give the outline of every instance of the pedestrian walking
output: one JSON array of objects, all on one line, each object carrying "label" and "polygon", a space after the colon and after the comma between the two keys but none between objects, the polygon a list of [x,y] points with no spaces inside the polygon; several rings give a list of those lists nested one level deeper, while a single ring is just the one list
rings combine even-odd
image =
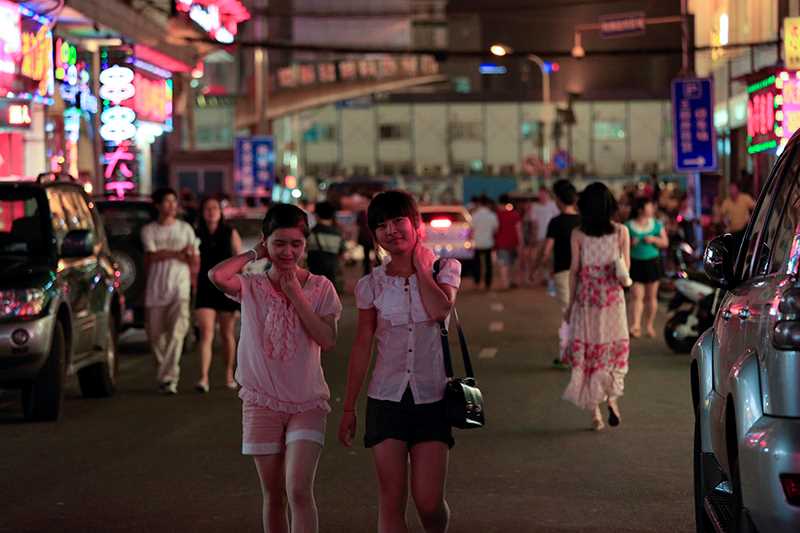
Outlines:
[{"label": "pedestrian walking", "polygon": [[[262,221],[263,239],[255,248],[225,260],[210,271],[211,280],[223,292],[242,304],[242,323],[237,358],[236,380],[240,385],[239,396],[242,400],[243,454],[253,456],[260,480],[263,497],[263,528],[266,533],[288,533],[287,499],[291,517],[291,531],[318,532],[318,519],[313,487],[324,438],[330,395],[321,365],[321,351],[333,348],[336,342],[337,324],[342,308],[334,287],[327,278],[313,274],[297,266],[303,256],[309,231],[307,217],[298,207],[287,204],[274,204]],[[270,259],[271,265],[266,273],[242,274],[246,264],[262,258]]]},{"label": "pedestrian walking", "polygon": [[477,207],[472,216],[472,222],[475,251],[475,261],[473,275],[476,286],[480,286],[482,279],[486,290],[491,290],[493,278],[493,267],[492,252],[495,242],[494,237],[499,225],[498,217],[489,207],[490,200],[484,195],[477,199]]},{"label": "pedestrian walking", "polygon": [[147,274],[145,294],[145,328],[157,365],[157,378],[160,390],[167,394],[177,394],[177,387],[180,375],[180,362],[184,341],[190,322],[191,270],[199,267],[199,244],[193,228],[187,223],[177,218],[179,204],[176,192],[169,188],[161,188],[152,193],[152,200],[158,210],[158,219],[144,226],[140,232],[145,255],[145,267]]},{"label": "pedestrian walking", "polygon": [[516,280],[517,274],[516,265],[523,242],[522,229],[522,218],[512,205],[507,195],[502,195],[499,199],[500,204],[497,211],[498,225],[495,236],[495,249],[497,253],[498,268],[501,285],[504,289],[509,289],[517,286]]},{"label": "pedestrian walking", "polygon": [[201,376],[195,387],[198,392],[205,393],[209,392],[209,371],[211,363],[215,328],[219,326],[223,357],[226,367],[226,388],[236,389],[237,385],[234,379],[234,368],[236,344],[235,328],[239,305],[226,296],[211,283],[208,273],[212,267],[229,258],[240,253],[242,244],[240,235],[234,228],[225,223],[221,203],[216,197],[208,197],[203,199],[200,205],[200,216],[196,230],[197,236],[200,240],[200,265],[195,303],[195,318],[199,331],[199,349],[201,361]]},{"label": "pedestrian walking", "polygon": [[341,232],[335,223],[335,209],[329,201],[316,203],[315,210],[317,218],[317,223],[311,230],[307,245],[308,249],[307,256],[307,263],[309,271],[317,275],[322,275],[326,277],[337,287],[337,272],[339,268],[339,260],[345,249],[345,242]]},{"label": "pedestrian walking", "polygon": [[612,221],[616,207],[616,200],[604,184],[596,182],[587,187],[579,196],[578,204],[581,220],[580,227],[572,231],[570,277],[571,297],[565,318],[569,324],[570,333],[564,358],[572,368],[570,381],[562,397],[581,408],[589,410],[592,415],[592,428],[600,430],[606,427],[599,407],[602,402],[608,402],[608,421],[611,426],[619,425],[621,417],[617,399],[623,394],[625,376],[628,369],[629,341],[624,294],[616,270],[617,261],[621,256],[628,269],[630,261],[628,228]]},{"label": "pedestrian walking", "polygon": [[373,259],[372,255],[375,250],[374,242],[367,223],[367,213],[365,209],[358,212],[356,221],[358,229],[357,242],[362,247],[364,255],[362,262],[363,268],[363,274],[366,275],[371,272],[373,265]]},{"label": "pedestrian walking", "polygon": [[[539,269],[544,258],[550,258],[552,253],[553,275],[555,295],[560,307],[561,316],[564,316],[569,305],[570,291],[571,241],[572,231],[580,225],[580,217],[577,210],[577,192],[574,186],[568,180],[559,180],[554,184],[553,189],[560,214],[551,219],[546,228],[545,238],[542,242],[534,266],[534,272]],[[565,367],[560,355],[554,359],[553,364],[558,367]],[[560,333],[565,328],[559,328]]]},{"label": "pedestrian walking", "polygon": [[631,260],[630,275],[633,281],[630,294],[631,307],[630,314],[630,337],[639,338],[642,332],[642,318],[644,318],[645,331],[648,337],[655,337],[654,323],[658,304],[657,296],[659,283],[662,276],[660,249],[668,247],[669,243],[664,226],[655,216],[655,204],[650,197],[639,197],[634,200],[630,218],[625,224],[629,232],[631,243]]},{"label": "pedestrian walking", "polygon": [[444,401],[446,378],[438,321],[446,319],[452,308],[460,281],[460,263],[454,259],[442,260],[438,276],[434,280],[433,268],[435,256],[420,240],[421,220],[414,199],[404,191],[387,191],[377,195],[368,206],[368,222],[378,245],[389,253],[389,262],[375,268],[371,274],[360,279],[355,290],[358,318],[356,338],[350,355],[344,409],[339,429],[339,439],[346,447],[352,445],[357,426],[355,406],[370,364],[373,339],[377,337],[377,354],[368,390],[364,444],[372,450],[379,484],[379,532],[408,531],[405,517],[409,475],[411,492],[422,526],[427,533],[446,532],[449,520],[449,509],[445,497],[445,489],[449,450],[454,444],[451,428],[446,416]]},{"label": "pedestrian walking", "polygon": [[[558,203],[554,202],[547,188],[543,186],[537,191],[537,201],[531,203],[525,213],[524,219],[528,224],[532,226],[532,234],[534,246],[537,250],[541,250],[541,248],[547,238],[547,232],[550,221],[561,213]],[[536,267],[530,270],[527,281],[531,283],[536,283],[541,280],[549,281],[547,273],[540,272],[541,265],[537,263]]]}]

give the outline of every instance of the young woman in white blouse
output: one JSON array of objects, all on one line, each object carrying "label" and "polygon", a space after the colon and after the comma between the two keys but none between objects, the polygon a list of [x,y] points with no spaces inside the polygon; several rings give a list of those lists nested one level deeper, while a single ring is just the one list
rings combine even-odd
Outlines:
[{"label": "young woman in white blouse", "polygon": [[446,381],[438,321],[446,319],[454,303],[460,282],[460,263],[453,259],[441,261],[439,275],[434,279],[433,267],[436,256],[421,241],[421,220],[415,201],[409,194],[398,191],[388,191],[375,196],[368,208],[368,224],[377,242],[390,256],[390,262],[377,268],[358,282],[355,292],[359,312],[356,338],[350,355],[344,412],[339,429],[339,439],[346,446],[352,446],[357,426],[355,406],[370,364],[373,339],[377,338],[377,355],[368,391],[364,443],[373,453],[379,485],[379,533],[408,532],[405,516],[409,478],[413,499],[422,525],[427,533],[446,532],[450,511],[445,499],[445,488],[449,451],[454,444],[451,428],[446,418],[443,400]]}]

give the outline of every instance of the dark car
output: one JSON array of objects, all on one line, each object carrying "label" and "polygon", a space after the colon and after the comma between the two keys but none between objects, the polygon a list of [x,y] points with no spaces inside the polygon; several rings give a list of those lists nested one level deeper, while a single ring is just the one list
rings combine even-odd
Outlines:
[{"label": "dark car", "polygon": [[24,415],[29,420],[56,420],[61,414],[66,376],[77,374],[83,396],[104,397],[114,393],[117,375],[117,334],[122,312],[123,300],[118,289],[118,276],[98,213],[81,186],[75,181],[42,176],[36,181],[12,182],[0,181],[0,388],[21,387]]},{"label": "dark car", "polygon": [[120,289],[124,293],[127,311],[122,323],[122,329],[144,326],[144,302],[146,282],[144,264],[144,250],[140,235],[142,227],[146,224],[157,219],[158,215],[157,209],[149,198],[128,197],[122,199],[110,198],[95,198],[95,203],[102,217],[111,250],[120,272]]}]

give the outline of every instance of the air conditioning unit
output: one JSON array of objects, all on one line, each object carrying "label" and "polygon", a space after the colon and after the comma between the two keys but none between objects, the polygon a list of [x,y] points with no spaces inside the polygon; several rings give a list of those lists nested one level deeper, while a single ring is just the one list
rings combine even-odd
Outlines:
[{"label": "air conditioning unit", "polygon": [[516,166],[513,164],[506,164],[500,166],[499,173],[502,176],[512,176],[516,175]]},{"label": "air conditioning unit", "polygon": [[410,176],[416,174],[414,166],[411,162],[404,162],[399,165],[399,172],[401,175]]},{"label": "air conditioning unit", "polygon": [[495,169],[495,165],[491,164],[485,164],[483,174],[487,176],[495,176],[496,174]]},{"label": "air conditioning unit", "polygon": [[468,165],[462,162],[454,162],[451,168],[451,173],[455,175],[463,175],[467,174],[468,170]]}]

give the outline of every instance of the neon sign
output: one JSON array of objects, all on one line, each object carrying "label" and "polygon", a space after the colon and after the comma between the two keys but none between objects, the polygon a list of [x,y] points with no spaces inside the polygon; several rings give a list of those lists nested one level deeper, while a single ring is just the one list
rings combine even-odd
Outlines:
[{"label": "neon sign", "polygon": [[101,85],[99,93],[106,105],[100,116],[101,126],[99,132],[102,139],[106,142],[107,148],[104,158],[104,166],[105,190],[114,192],[119,196],[123,196],[125,192],[134,189],[132,164],[135,160],[130,139],[136,136],[136,111],[130,107],[136,94],[134,83],[135,75],[132,69],[118,65],[113,65],[102,71],[99,77]]},{"label": "neon sign", "polygon": [[176,11],[184,14],[217,41],[224,44],[232,44],[235,38],[238,24],[249,19],[251,14],[239,0],[175,0],[175,7]]},{"label": "neon sign", "polygon": [[19,7],[15,4],[2,0],[0,3],[0,73],[15,75],[17,59],[21,51],[21,24]]},{"label": "neon sign", "polygon": [[54,52],[55,72],[55,79],[66,83],[70,85],[77,85],[79,80],[79,70],[77,54],[77,48],[68,42],[60,38],[56,40]]},{"label": "neon sign", "polygon": [[43,97],[53,95],[54,79],[52,57],[52,49],[53,45],[52,34],[48,25],[40,25],[36,30],[23,30],[21,37],[22,47],[22,58],[20,70],[21,75],[37,82],[36,92]]},{"label": "neon sign", "polygon": [[748,152],[752,154],[777,149],[780,153],[794,132],[800,128],[800,72],[789,72],[783,71],[748,85],[747,128],[747,142]]},{"label": "neon sign", "polygon": [[173,107],[172,100],[172,80],[158,79],[149,78],[137,72],[135,74],[134,83],[136,90],[134,102],[134,108],[139,120],[143,120],[157,123],[166,124],[171,128]]}]

